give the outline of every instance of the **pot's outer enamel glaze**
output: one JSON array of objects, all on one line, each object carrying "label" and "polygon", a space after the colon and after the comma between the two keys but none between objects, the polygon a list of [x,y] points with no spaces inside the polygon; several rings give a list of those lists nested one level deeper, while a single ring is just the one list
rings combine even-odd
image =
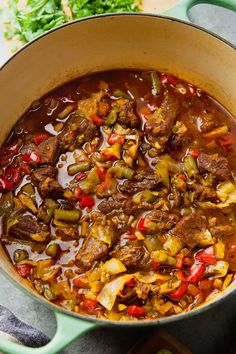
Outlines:
[{"label": "pot's outer enamel glaze", "polygon": [[[121,15],[108,15],[85,19],[68,24],[43,36],[26,46],[7,62],[2,68],[0,74],[1,117],[0,143],[2,143],[13,125],[29,106],[31,102],[47,92],[71,79],[100,71],[120,68],[153,69],[170,72],[192,83],[205,90],[224,105],[236,117],[236,50],[223,40],[196,27],[183,22],[168,18],[142,14],[123,14]],[[0,349],[7,353],[16,354],[50,354],[57,353],[80,334],[91,327],[99,325],[138,326],[164,324],[191,316],[207,309],[236,291],[236,285],[234,281],[220,296],[190,312],[158,320],[129,322],[119,322],[99,320],[66,311],[49,302],[33,291],[26,281],[17,275],[0,246],[0,264],[6,274],[30,294],[54,310],[57,318],[58,326],[56,334],[50,343],[41,348],[29,348],[13,343],[8,342],[1,338]],[[185,15],[186,9],[190,4],[192,0],[182,0]],[[233,8],[233,3],[229,0],[228,5]],[[224,5],[228,1],[217,1]],[[11,97],[14,98],[14,104],[11,103]]]}]

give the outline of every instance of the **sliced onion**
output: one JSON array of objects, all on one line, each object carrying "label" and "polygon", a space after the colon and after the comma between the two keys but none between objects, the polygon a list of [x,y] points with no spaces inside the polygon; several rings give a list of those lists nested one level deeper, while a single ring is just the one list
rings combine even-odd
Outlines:
[{"label": "sliced onion", "polygon": [[135,276],[132,274],[128,274],[119,277],[107,283],[102,289],[100,293],[99,293],[97,297],[97,301],[108,310],[111,310],[114,304],[119,293],[123,288],[126,282],[127,282],[133,278]]}]

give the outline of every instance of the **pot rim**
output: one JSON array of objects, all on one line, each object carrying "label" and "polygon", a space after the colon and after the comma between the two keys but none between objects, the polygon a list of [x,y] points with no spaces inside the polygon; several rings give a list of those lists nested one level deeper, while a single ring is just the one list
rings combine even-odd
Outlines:
[{"label": "pot rim", "polygon": [[161,15],[149,13],[138,13],[122,12],[124,13],[97,14],[99,15],[88,16],[80,19],[76,19],[72,21],[68,22],[50,30],[40,35],[34,39],[29,42],[25,44],[8,59],[0,67],[0,71],[4,69],[11,61],[15,59],[16,56],[39,40],[45,37],[50,35],[56,31],[59,31],[68,26],[72,26],[77,23],[89,21],[96,19],[110,17],[144,17],[157,18],[167,20],[171,22],[177,22],[182,24],[188,27],[192,27],[209,35],[224,43],[236,51],[236,46],[224,38],[213,32],[199,25],[188,22],[168,16]]},{"label": "pot rim", "polygon": [[[197,307],[187,312],[183,312],[177,315],[150,320],[126,321],[119,321],[100,319],[70,311],[48,301],[32,290],[32,292],[25,286],[19,282],[16,278],[9,274],[6,270],[2,268],[3,274],[15,285],[29,296],[31,295],[34,299],[38,301],[51,310],[55,312],[61,312],[69,316],[100,325],[106,326],[127,327],[138,327],[147,326],[164,325],[188,318],[199,314],[210,309],[236,293],[236,287],[225,293],[223,292],[216,295],[213,299],[209,300],[204,304]],[[173,18],[168,16],[152,14],[153,13],[133,13],[125,12],[123,13],[119,13],[103,14],[85,17],[81,19],[74,20],[52,29],[34,39],[28,43],[27,43],[9,58],[0,68],[1,71],[22,52],[39,40],[54,33],[52,32],[63,30],[63,27],[72,26],[80,22],[90,21],[96,19],[110,17],[147,17],[161,19],[180,23],[188,27],[192,27],[209,35],[224,43],[236,51],[236,46],[220,36],[198,25],[194,24],[178,19]]]}]

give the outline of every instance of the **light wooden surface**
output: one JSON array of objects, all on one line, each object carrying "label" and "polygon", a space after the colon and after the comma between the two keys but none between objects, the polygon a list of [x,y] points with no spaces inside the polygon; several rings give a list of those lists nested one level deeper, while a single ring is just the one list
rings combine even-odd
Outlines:
[{"label": "light wooden surface", "polygon": [[[156,13],[154,14],[160,13],[166,10],[179,1],[177,0],[143,0],[143,12],[150,13]],[[12,42],[10,41],[5,40],[3,34],[3,25],[1,20],[0,23],[0,67],[12,54]],[[6,6],[7,0],[0,0],[0,9],[4,9]]]}]

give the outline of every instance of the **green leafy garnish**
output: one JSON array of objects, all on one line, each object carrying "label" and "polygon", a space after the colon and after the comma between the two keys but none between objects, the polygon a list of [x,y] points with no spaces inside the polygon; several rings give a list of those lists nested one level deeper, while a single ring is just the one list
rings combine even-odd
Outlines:
[{"label": "green leafy garnish", "polygon": [[138,12],[140,9],[135,0],[68,0],[68,4],[63,0],[28,0],[24,8],[19,8],[19,0],[8,0],[7,8],[5,12],[5,28],[4,35],[6,39],[14,39],[18,46],[30,41],[36,37],[47,31],[72,20],[97,14],[120,12]]},{"label": "green leafy garnish", "polygon": [[77,0],[69,0],[69,5],[71,9],[73,16],[73,18],[77,19],[83,17],[99,14],[107,13],[126,12],[135,12],[139,11],[139,6],[132,0]]}]

